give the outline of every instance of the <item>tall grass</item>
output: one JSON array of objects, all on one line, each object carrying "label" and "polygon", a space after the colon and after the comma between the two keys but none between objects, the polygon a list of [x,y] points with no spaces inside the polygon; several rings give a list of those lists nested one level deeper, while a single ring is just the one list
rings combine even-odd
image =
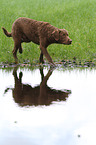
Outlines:
[{"label": "tall grass", "polygon": [[[46,21],[59,28],[64,28],[68,30],[69,34],[70,37],[73,41],[72,45],[67,46],[65,45],[59,45],[55,44],[48,47],[48,50],[54,61],[57,60],[57,61],[70,59],[71,61],[74,57],[80,60],[90,60],[94,61],[96,58],[96,48],[95,50],[96,44],[96,0],[51,0],[21,0],[0,0],[0,8],[1,6],[0,13],[0,25],[4,27],[9,31],[11,31],[12,25],[13,22],[19,17],[27,17],[41,21]],[[7,38],[3,33],[1,29],[0,30],[0,62],[4,62],[6,61],[10,62],[14,61],[12,54],[13,44],[14,46],[12,38]],[[18,57],[21,63],[22,61],[28,60],[31,62],[35,61],[33,60],[38,60],[40,51],[38,46],[32,43],[23,43],[23,48],[25,48],[22,55],[18,53]]]}]

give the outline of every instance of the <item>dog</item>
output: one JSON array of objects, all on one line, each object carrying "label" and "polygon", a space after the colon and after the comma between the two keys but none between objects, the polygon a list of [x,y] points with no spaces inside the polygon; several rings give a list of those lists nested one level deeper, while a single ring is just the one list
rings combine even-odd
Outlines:
[{"label": "dog", "polygon": [[21,43],[25,42],[27,43],[32,41],[34,43],[40,45],[40,47],[41,51],[39,61],[40,59],[40,63],[44,63],[43,55],[45,55],[46,59],[50,62],[49,63],[54,65],[54,64],[51,57],[50,56],[47,50],[47,48],[50,44],[55,43],[68,45],[72,43],[72,40],[69,38],[67,30],[63,29],[59,29],[53,26],[49,23],[47,22],[39,21],[23,17],[21,17],[16,20],[15,21],[12,26],[12,30],[10,34],[3,26],[2,28],[4,32],[4,34],[8,37],[12,37],[14,41],[14,48],[12,52],[13,52],[14,60],[15,58],[15,63],[18,63],[17,52],[18,48],[19,49],[19,53],[22,53],[23,51],[21,44]]}]

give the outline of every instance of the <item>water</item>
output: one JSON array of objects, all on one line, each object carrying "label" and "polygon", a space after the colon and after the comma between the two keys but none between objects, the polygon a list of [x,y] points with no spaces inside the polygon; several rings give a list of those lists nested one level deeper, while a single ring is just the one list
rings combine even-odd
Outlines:
[{"label": "water", "polygon": [[13,68],[15,69],[0,69],[0,145],[59,145],[91,145],[96,145],[96,85],[96,70],[88,68],[82,69],[56,69],[52,71],[48,68],[41,69],[37,68],[35,69],[21,68],[17,68],[19,69]]}]

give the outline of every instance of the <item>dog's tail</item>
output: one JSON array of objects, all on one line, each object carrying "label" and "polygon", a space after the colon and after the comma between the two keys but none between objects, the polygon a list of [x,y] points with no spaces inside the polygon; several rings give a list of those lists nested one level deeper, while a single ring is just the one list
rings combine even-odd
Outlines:
[{"label": "dog's tail", "polygon": [[8,37],[12,37],[12,33],[10,33],[3,27],[2,27],[4,34]]}]

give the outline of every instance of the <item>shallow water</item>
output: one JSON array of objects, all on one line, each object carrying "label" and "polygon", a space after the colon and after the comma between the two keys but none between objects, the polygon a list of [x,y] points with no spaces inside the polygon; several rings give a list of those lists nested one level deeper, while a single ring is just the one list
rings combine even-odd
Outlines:
[{"label": "shallow water", "polygon": [[34,69],[22,68],[14,69],[0,69],[0,145],[59,145],[57,144],[64,145],[96,145],[96,138],[95,140],[96,132],[96,70],[88,68],[82,69],[56,69],[52,70],[48,68],[39,69],[39,68]]}]

